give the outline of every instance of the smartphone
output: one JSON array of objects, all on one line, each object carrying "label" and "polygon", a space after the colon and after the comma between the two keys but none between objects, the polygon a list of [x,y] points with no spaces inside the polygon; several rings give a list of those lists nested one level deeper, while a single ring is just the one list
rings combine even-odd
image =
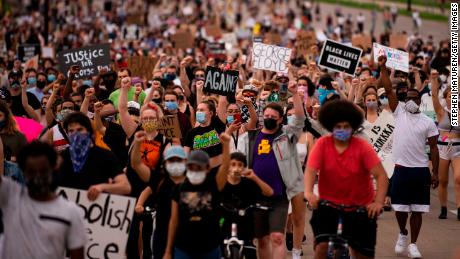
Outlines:
[{"label": "smartphone", "polygon": [[235,123],[240,123],[241,121],[241,115],[242,114],[238,113],[233,115]]}]

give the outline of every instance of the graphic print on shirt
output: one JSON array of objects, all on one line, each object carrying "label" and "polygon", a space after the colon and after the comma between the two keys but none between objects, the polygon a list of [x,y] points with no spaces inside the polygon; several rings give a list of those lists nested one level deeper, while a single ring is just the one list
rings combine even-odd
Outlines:
[{"label": "graphic print on shirt", "polygon": [[212,131],[207,132],[202,135],[197,135],[194,137],[193,144],[193,149],[203,149],[221,144],[220,143],[219,135],[216,130],[212,130]]},{"label": "graphic print on shirt", "polygon": [[160,155],[161,143],[157,141],[146,141],[141,144],[141,145],[140,149],[142,162],[146,165],[151,169],[156,167],[160,158]]},{"label": "graphic print on shirt", "polygon": [[[212,196],[210,192],[185,192],[181,193],[181,201],[188,209],[190,214],[201,213],[199,212],[206,211],[211,211],[212,209]],[[197,215],[191,215],[190,220],[191,221],[201,221],[201,217]]]},{"label": "graphic print on shirt", "polygon": [[261,143],[258,146],[258,155],[265,154],[269,154],[271,150],[271,146],[268,139],[263,139],[259,142]]}]

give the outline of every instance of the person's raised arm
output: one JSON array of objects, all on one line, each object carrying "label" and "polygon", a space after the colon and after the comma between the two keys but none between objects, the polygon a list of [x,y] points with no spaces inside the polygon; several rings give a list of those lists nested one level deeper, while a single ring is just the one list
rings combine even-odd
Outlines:
[{"label": "person's raised arm", "polygon": [[348,99],[347,97],[342,90],[341,90],[337,81],[332,81],[332,86],[339,95],[341,99],[347,100]]},{"label": "person's raised arm", "polygon": [[432,88],[431,89],[433,106],[436,113],[437,119],[439,121],[441,121],[445,113],[443,108],[439,100],[439,96],[440,84],[438,77],[438,72],[435,70],[433,70],[430,75],[431,79],[431,84]]},{"label": "person's raised arm", "polygon": [[249,120],[246,126],[247,131],[248,130],[252,130],[256,128],[258,120],[259,119],[256,111],[252,103],[252,101],[250,98],[244,97],[243,96],[242,102],[248,107],[249,115]]},{"label": "person's raised arm", "polygon": [[193,58],[189,56],[183,60],[181,61],[180,66],[179,78],[180,78],[182,88],[184,91],[185,96],[188,98],[190,97],[191,93],[189,86],[190,85],[190,81],[186,72],[186,68],[193,60]]},{"label": "person's raised arm", "polygon": [[393,90],[391,81],[390,80],[388,70],[386,66],[386,64],[387,58],[384,56],[380,56],[378,60],[379,64],[380,72],[380,77],[378,81],[378,85],[380,89],[380,87],[384,87],[387,97],[388,95],[389,105],[393,113],[395,111],[398,105],[398,100],[396,94]]},{"label": "person's raised arm", "polygon": [[297,92],[297,83],[294,81],[289,81],[288,89],[292,96],[293,100],[293,104],[295,112],[295,116],[298,118],[302,118],[305,116],[303,106],[302,101],[298,93]]},{"label": "person's raised arm", "polygon": [[228,101],[226,96],[219,96],[217,108],[217,114],[219,118],[222,122],[226,122],[226,110],[228,105]]},{"label": "person's raised arm", "polygon": [[256,175],[252,169],[246,169],[242,174],[242,176],[246,177],[246,178],[251,180],[255,182],[259,187],[262,193],[262,195],[269,197],[273,195],[274,194],[274,190],[268,184],[262,180]]},{"label": "person's raised arm", "polygon": [[46,105],[45,112],[45,116],[47,124],[47,126],[51,125],[53,122],[55,118],[53,110],[54,104],[58,95],[60,89],[60,85],[57,83],[53,83],[53,87],[52,92],[50,96]]},{"label": "person's raised arm", "polygon": [[167,60],[167,55],[163,53],[163,54],[160,55],[160,57],[155,65],[154,70],[155,71],[160,70],[161,68],[161,63]]},{"label": "person's raised arm", "polygon": [[91,97],[92,99],[95,93],[95,92],[93,88],[87,88],[85,91],[84,95],[84,99],[82,103],[80,108],[80,112],[87,114],[88,113]]},{"label": "person's raised arm", "polygon": [[153,193],[151,188],[150,187],[146,187],[141,193],[137,201],[135,208],[135,212],[139,214],[143,213],[144,211],[144,205],[147,200],[152,194]]},{"label": "person's raised arm", "polygon": [[39,122],[40,121],[40,117],[39,113],[32,108],[29,104],[27,93],[27,84],[25,79],[24,78],[21,82],[22,91],[21,92],[21,97],[22,105],[28,116],[34,120]]},{"label": "person's raised arm", "polygon": [[121,82],[119,99],[118,106],[119,115],[120,119],[120,123],[128,138],[130,138],[135,132],[138,126],[137,124],[129,114],[128,109],[127,102],[128,104],[128,93],[129,89],[131,86],[131,79],[129,78],[124,78]]},{"label": "person's raised arm", "polygon": [[370,172],[374,177],[377,183],[377,188],[375,197],[374,202],[373,202],[367,206],[368,214],[370,218],[374,218],[379,215],[384,204],[385,197],[388,189],[388,178],[386,173],[381,163],[380,163],[373,168],[372,168]]},{"label": "person's raised arm", "polygon": [[76,74],[79,73],[80,69],[81,68],[77,65],[74,65],[69,69],[68,78],[66,82],[64,93],[64,99],[66,99],[70,98],[70,96],[73,90],[72,89],[72,84],[76,77]]},{"label": "person's raised arm", "polygon": [[168,232],[167,243],[163,259],[172,259],[172,254],[174,246],[174,243],[179,222],[179,207],[178,203],[174,200],[171,201],[172,204],[171,207],[171,215],[168,228]]},{"label": "person's raised arm", "polygon": [[135,134],[133,145],[132,148],[130,155],[131,161],[131,166],[136,172],[142,181],[147,182],[149,181],[151,174],[150,168],[146,165],[143,162],[141,158],[141,151],[140,149],[141,143],[145,141],[146,137],[146,133],[144,131],[140,131]]},{"label": "person's raised arm", "polygon": [[438,172],[439,166],[439,152],[438,148],[437,141],[439,134],[428,138],[428,142],[430,147],[430,151],[432,166],[432,173],[431,184],[433,189],[437,188],[439,184]]},{"label": "person's raised arm", "polygon": [[93,87],[95,89],[95,93],[99,98],[100,92],[100,85],[102,78],[103,75],[108,72],[108,69],[106,68],[102,68],[99,72],[94,82]]},{"label": "person's raised arm", "polygon": [[230,158],[230,137],[227,133],[222,133],[220,136],[220,140],[222,144],[223,148],[222,159],[222,163],[218,170],[217,177],[216,175],[216,180],[217,186],[219,191],[222,191],[224,187],[227,180],[227,175],[229,170]]},{"label": "person's raised arm", "polygon": [[103,135],[105,135],[106,129],[102,121],[101,115],[101,111],[103,107],[103,104],[100,102],[98,102],[94,104],[94,116],[95,130],[99,132]]},{"label": "person's raised arm", "polygon": [[356,90],[359,86],[359,79],[357,78],[353,78],[352,81],[349,91],[348,97],[347,98],[350,102],[354,102],[355,100]]},{"label": "person's raised arm", "polygon": [[196,100],[197,105],[201,103],[203,99],[203,93],[204,81],[200,80],[196,82]]}]

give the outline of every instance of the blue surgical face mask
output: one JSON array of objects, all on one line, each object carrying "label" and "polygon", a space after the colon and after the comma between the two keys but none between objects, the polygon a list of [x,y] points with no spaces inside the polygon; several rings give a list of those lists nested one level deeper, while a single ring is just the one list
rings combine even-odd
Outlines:
[{"label": "blue surgical face mask", "polygon": [[388,98],[384,98],[382,99],[383,98],[379,99],[382,106],[384,106],[388,105],[389,101],[388,102]]},{"label": "blue surgical face mask", "polygon": [[201,125],[202,124],[206,122],[206,114],[203,112],[197,111],[196,113],[196,117],[197,123],[198,121]]},{"label": "blue surgical face mask", "polygon": [[167,80],[171,81],[175,80],[176,76],[177,75],[170,73],[166,73],[168,74],[165,74],[164,78]]},{"label": "blue surgical face mask", "polygon": [[82,83],[82,85],[92,86],[92,80],[84,80]]},{"label": "blue surgical face mask", "polygon": [[352,129],[335,129],[334,128],[333,133],[334,138],[340,141],[345,141],[349,140],[352,134]]},{"label": "blue surgical face mask", "polygon": [[29,77],[27,80],[28,84],[31,85],[36,85],[37,81],[36,77]]},{"label": "blue surgical face mask", "polygon": [[56,80],[56,76],[53,74],[49,74],[47,77],[48,82],[52,82]]},{"label": "blue surgical face mask", "polygon": [[288,116],[287,117],[287,123],[288,125],[292,125],[294,122],[294,118],[295,120],[294,115],[290,115]]},{"label": "blue surgical face mask", "polygon": [[228,124],[232,124],[234,121],[234,116],[232,115],[228,115],[227,118],[227,122]]},{"label": "blue surgical face mask", "polygon": [[177,109],[178,107],[178,106],[177,102],[173,101],[167,101],[164,103],[167,110],[172,111]]}]

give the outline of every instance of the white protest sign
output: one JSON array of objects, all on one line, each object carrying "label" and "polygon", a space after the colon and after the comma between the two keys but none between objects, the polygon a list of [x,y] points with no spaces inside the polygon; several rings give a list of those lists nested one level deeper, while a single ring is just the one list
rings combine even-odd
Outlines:
[{"label": "white protest sign", "polygon": [[393,135],[395,127],[395,124],[393,116],[390,112],[384,110],[375,122],[370,124],[364,129],[364,133],[368,136],[374,149],[377,153],[387,174],[390,179],[392,175],[394,170],[394,164],[392,156],[392,149]]},{"label": "white protest sign", "polygon": [[270,45],[259,43],[253,42],[253,63],[254,61],[253,67],[257,69],[267,70],[277,72],[288,73],[288,69],[287,65],[289,64],[292,50],[288,48],[279,47],[274,45]]},{"label": "white protest sign", "polygon": [[128,236],[136,202],[135,198],[121,196],[101,193],[95,201],[89,201],[87,197],[87,191],[83,190],[69,188],[59,187],[57,193],[67,199],[76,203],[81,209],[88,238],[88,242],[85,246],[85,258],[103,258],[124,259]]},{"label": "white protest sign", "polygon": [[406,52],[396,49],[381,45],[377,43],[373,43],[374,62],[378,62],[378,58],[379,56],[383,56],[387,57],[387,59],[386,66],[394,69],[409,73],[409,54]]}]

